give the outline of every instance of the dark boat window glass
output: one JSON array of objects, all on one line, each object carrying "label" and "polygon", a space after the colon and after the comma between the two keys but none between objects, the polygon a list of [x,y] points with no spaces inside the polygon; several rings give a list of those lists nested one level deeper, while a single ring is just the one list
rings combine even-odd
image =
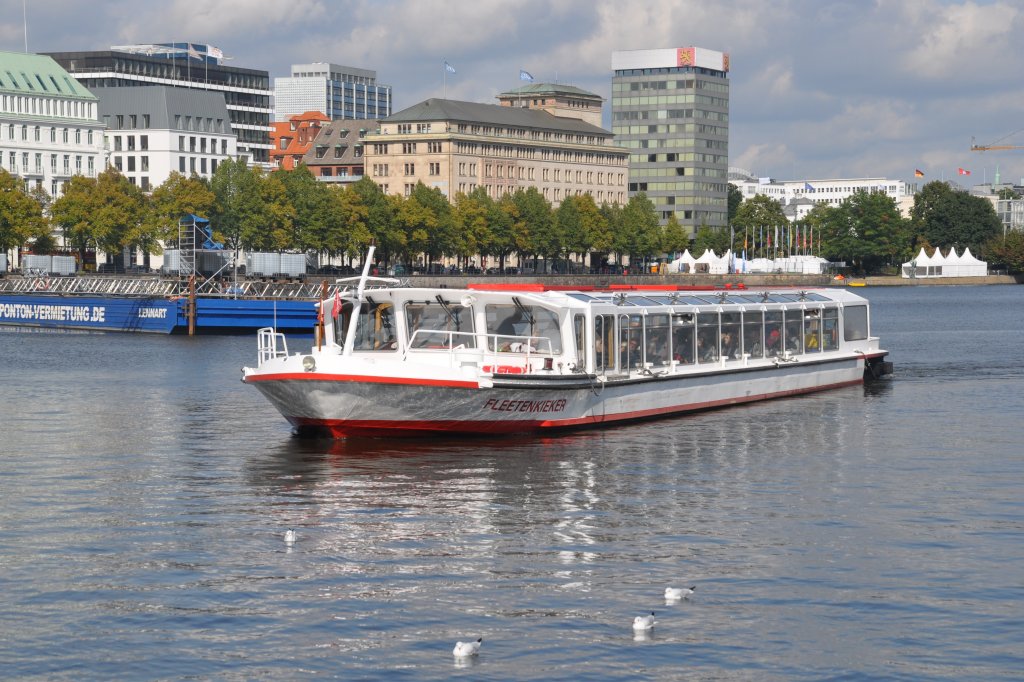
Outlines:
[{"label": "dark boat window glass", "polygon": [[643,361],[643,324],[641,315],[619,315],[619,367],[624,371],[641,368]]},{"label": "dark boat window glass", "polygon": [[690,295],[687,296],[681,297],[681,302],[686,304],[693,305],[705,305],[717,302],[710,298],[706,298]]},{"label": "dark boat window glass", "polygon": [[666,314],[650,314],[645,319],[645,361],[655,367],[664,367],[669,365],[671,358],[670,335],[670,317]]},{"label": "dark boat window glass", "polygon": [[582,314],[578,313],[573,316],[573,329],[576,353],[576,367],[581,369],[584,365],[586,344],[585,331],[586,316]]},{"label": "dark boat window glass", "polygon": [[741,355],[741,313],[737,312],[722,312],[721,317],[720,356],[730,360],[735,359],[739,359]]},{"label": "dark boat window glass", "polygon": [[803,310],[794,309],[784,311],[784,351],[794,354],[799,354],[803,352]]},{"label": "dark boat window glass", "polygon": [[615,344],[614,315],[597,315],[595,319],[595,372],[601,373],[615,370],[615,361],[616,355],[613,351]]},{"label": "dark boat window glass", "polygon": [[695,315],[687,313],[685,314],[677,314],[672,316],[673,333],[672,337],[673,353],[673,359],[682,364],[693,364],[695,356]]},{"label": "dark boat window glass", "polygon": [[816,353],[822,351],[821,332],[821,308],[815,308],[804,311],[804,348],[807,353]]},{"label": "dark boat window glass", "polygon": [[765,339],[764,347],[766,357],[774,357],[779,355],[782,351],[782,332],[783,315],[782,311],[767,311],[764,313],[765,325],[764,329]]},{"label": "dark boat window glass", "polygon": [[715,313],[699,313],[697,317],[697,363],[712,363],[718,360],[719,338],[719,314]]},{"label": "dark boat window glass", "polygon": [[585,302],[595,300],[595,297],[586,294],[578,293],[571,293],[567,295],[573,299]]},{"label": "dark boat window glass", "polygon": [[822,340],[821,344],[824,351],[837,350],[839,346],[838,333],[839,324],[838,323],[839,312],[837,308],[832,307],[822,309]]},{"label": "dark boat window glass", "polygon": [[353,345],[353,350],[368,351],[397,351],[397,340],[393,306],[391,302],[374,303],[369,301],[363,301],[359,315]]},{"label": "dark boat window glass", "polygon": [[562,349],[561,335],[557,313],[538,306],[507,304],[494,304],[485,306],[486,330],[488,337],[488,349],[502,352],[561,353]]},{"label": "dark boat window glass", "polygon": [[843,317],[844,340],[848,341],[863,340],[868,338],[868,313],[866,305],[845,306]]},{"label": "dark boat window glass", "polygon": [[407,338],[410,348],[426,348],[475,347],[472,309],[466,308],[457,303],[427,301],[422,303],[414,302],[407,303],[405,307]]},{"label": "dark boat window glass", "polygon": [[743,338],[743,353],[748,355],[752,358],[762,358],[764,355],[764,317],[762,311],[746,311],[743,316],[743,325],[744,329]]}]

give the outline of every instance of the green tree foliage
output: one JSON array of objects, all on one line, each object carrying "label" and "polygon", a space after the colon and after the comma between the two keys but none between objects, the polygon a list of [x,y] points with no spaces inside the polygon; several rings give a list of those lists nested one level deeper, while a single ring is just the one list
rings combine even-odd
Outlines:
[{"label": "green tree foliage", "polygon": [[687,233],[678,220],[674,213],[670,216],[665,225],[662,232],[662,243],[661,250],[668,254],[680,254],[689,247],[690,241]]},{"label": "green tree foliage", "polygon": [[628,251],[632,256],[648,257],[661,252],[661,231],[656,211],[653,203],[642,191],[630,198],[623,210],[622,217],[622,229],[627,235]]},{"label": "green tree foliage", "polygon": [[985,252],[991,263],[1005,266],[1008,270],[1018,273],[1024,272],[1024,232],[1017,230],[1009,230],[1004,237],[1000,236],[989,241],[985,248]]},{"label": "green tree foliage", "polygon": [[263,222],[263,198],[260,186],[260,179],[252,169],[248,167],[244,160],[225,160],[219,164],[210,181],[210,185],[215,197],[214,207],[209,217],[218,235],[223,235],[226,245],[232,248],[241,248],[258,250],[263,241],[261,233],[265,226]]},{"label": "green tree foliage", "polygon": [[742,203],[737,210],[736,214],[731,223],[733,225],[735,234],[759,234],[763,229],[786,226],[790,223],[783,212],[781,204],[776,200],[764,195],[758,194]]},{"label": "green tree foliage", "polygon": [[83,251],[92,246],[108,253],[118,252],[124,247],[137,247],[153,254],[158,250],[156,233],[144,221],[147,200],[141,190],[131,183],[114,168],[109,168],[94,179],[77,176],[72,177],[65,185],[63,195],[54,201],[51,207],[52,220],[63,227],[66,242]]},{"label": "green tree foliage", "polygon": [[698,230],[693,243],[693,248],[692,255],[699,258],[707,249],[713,251],[717,256],[721,257],[730,250],[730,233],[729,228],[723,227],[710,227],[706,225],[702,225]]},{"label": "green tree foliage", "polygon": [[728,182],[727,205],[728,224],[734,224],[734,219],[743,201],[742,193],[737,186]]},{"label": "green tree foliage", "polygon": [[[389,264],[396,259],[402,261],[407,265],[411,265],[408,236],[399,223],[397,218],[400,205],[400,198],[386,196],[378,185],[365,176],[345,190],[354,194],[349,203],[353,209],[365,214],[363,226],[377,246],[376,254],[381,262]],[[351,246],[346,248],[350,253],[357,250],[358,238]]]},{"label": "green tree foliage", "polygon": [[21,246],[30,240],[45,239],[49,234],[49,227],[39,202],[24,192],[22,181],[3,170],[0,170],[0,252],[5,252]]},{"label": "green tree foliage", "polygon": [[334,222],[334,203],[329,186],[317,180],[303,163],[291,171],[278,170],[269,176],[280,181],[284,189],[286,200],[284,204],[285,210],[291,208],[290,227],[293,232],[293,237],[288,247],[304,251],[325,252],[327,248],[328,236]]},{"label": "green tree foliage", "polygon": [[984,198],[970,195],[967,191],[953,188],[945,182],[933,181],[924,185],[916,196],[912,214],[913,226],[916,233],[930,244],[945,249],[952,247],[960,248],[969,247],[976,253],[982,253],[984,245],[994,237],[1002,234],[1002,225],[990,201]]},{"label": "green tree foliage", "polygon": [[148,205],[145,219],[149,228],[156,237],[167,242],[177,241],[179,220],[183,217],[190,214],[209,218],[214,205],[215,197],[206,181],[197,176],[187,177],[177,172],[172,172],[164,183],[153,190]]},{"label": "green tree foliage", "polygon": [[908,223],[900,215],[894,200],[884,193],[859,190],[842,201],[838,207],[816,206],[808,217],[807,224],[816,227],[820,246],[816,251],[829,260],[847,260],[863,272],[876,272],[884,265],[899,264],[911,255],[912,239]]},{"label": "green tree foliage", "polygon": [[482,185],[469,194],[457,194],[453,210],[453,215],[456,231],[462,235],[458,256],[462,259],[466,259],[475,254],[485,255],[494,239],[491,227],[491,221],[495,214],[495,203],[487,194]]},{"label": "green tree foliage", "polygon": [[550,204],[544,198],[536,188],[532,187],[524,190],[520,189],[512,194],[512,200],[516,208],[517,219],[513,227],[517,251],[522,259],[531,256],[538,255],[555,258],[562,250],[562,243],[554,229],[554,221]]}]

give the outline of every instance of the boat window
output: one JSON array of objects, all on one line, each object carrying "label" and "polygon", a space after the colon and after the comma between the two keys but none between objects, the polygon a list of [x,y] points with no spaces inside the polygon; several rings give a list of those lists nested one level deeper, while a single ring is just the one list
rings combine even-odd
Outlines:
[{"label": "boat window", "polygon": [[585,302],[595,300],[595,297],[587,294],[579,293],[569,293],[568,296],[574,299]]},{"label": "boat window", "polygon": [[595,319],[595,372],[615,371],[615,353],[606,351],[614,347],[615,338],[614,323],[614,315],[597,315]]},{"label": "boat window", "polygon": [[765,324],[764,328],[765,338],[764,348],[766,357],[774,357],[779,355],[782,350],[782,331],[783,315],[782,311],[766,311],[764,314]]},{"label": "boat window", "polygon": [[804,311],[804,345],[806,353],[821,352],[821,310],[817,308]]},{"label": "boat window", "polygon": [[407,338],[410,348],[475,347],[472,309],[467,309],[456,303],[426,301],[407,303],[405,307]]},{"label": "boat window", "polygon": [[576,353],[576,368],[580,368],[584,365],[585,355],[585,329],[586,315],[578,313],[573,316],[573,329]]},{"label": "boat window", "polygon": [[798,354],[803,352],[803,310],[784,310],[784,350],[792,354]]},{"label": "boat window", "polygon": [[717,361],[719,345],[719,313],[698,313],[697,318],[697,363],[709,363]]},{"label": "boat window", "polygon": [[764,317],[762,311],[746,311],[743,316],[743,325],[744,329],[743,344],[743,353],[747,354],[752,358],[762,358],[764,354]]},{"label": "boat window", "polygon": [[353,350],[370,351],[392,351],[397,350],[397,340],[394,319],[394,310],[391,302],[376,303],[369,300],[362,303],[357,322],[356,332],[353,344]]},{"label": "boat window", "polygon": [[674,360],[683,364],[693,364],[695,356],[695,315],[687,313],[688,314],[676,314],[672,316],[673,332],[672,340]]},{"label": "boat window", "polygon": [[619,367],[624,370],[640,368],[643,362],[643,324],[641,315],[619,315]]},{"label": "boat window", "polygon": [[654,366],[667,366],[671,360],[670,337],[670,325],[669,314],[652,314],[645,317],[645,362],[650,363]]},{"label": "boat window", "polygon": [[741,351],[740,339],[741,333],[741,313],[737,312],[723,312],[721,316],[720,356],[729,359],[739,359]]},{"label": "boat window", "polygon": [[839,345],[838,340],[838,317],[839,313],[838,309],[834,307],[824,308],[822,312],[822,348],[824,351],[837,350]]},{"label": "boat window", "polygon": [[855,305],[853,306],[845,306],[844,311],[843,320],[844,340],[848,341],[863,340],[868,338],[868,310],[866,305]]},{"label": "boat window", "polygon": [[509,352],[534,352],[558,354],[562,352],[561,335],[557,313],[538,306],[519,304],[494,304],[485,306],[486,324],[486,332],[488,336],[488,349]]}]

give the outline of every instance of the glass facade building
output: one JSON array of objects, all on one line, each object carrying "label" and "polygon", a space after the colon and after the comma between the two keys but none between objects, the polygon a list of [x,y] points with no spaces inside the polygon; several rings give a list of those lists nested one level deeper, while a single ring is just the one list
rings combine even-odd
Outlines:
[{"label": "glass facade building", "polygon": [[662,225],[674,214],[681,225],[693,236],[701,226],[727,226],[729,86],[729,58],[727,54],[701,48],[691,47],[613,52],[612,111],[612,128],[617,145],[630,149],[628,196],[643,192],[653,202]]},{"label": "glass facade building", "polygon": [[377,83],[375,71],[326,63],[292,65],[290,77],[276,78],[274,83],[275,103],[275,121],[287,121],[291,116],[312,111],[321,112],[333,120],[359,119],[372,120],[389,117],[392,112],[392,86]]}]

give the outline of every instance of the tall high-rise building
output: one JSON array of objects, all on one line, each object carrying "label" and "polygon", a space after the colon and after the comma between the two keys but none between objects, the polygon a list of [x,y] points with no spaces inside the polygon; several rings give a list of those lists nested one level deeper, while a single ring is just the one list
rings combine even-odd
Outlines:
[{"label": "tall high-rise building", "polygon": [[377,84],[375,71],[326,63],[292,64],[290,77],[274,78],[275,121],[288,121],[291,116],[312,111],[322,112],[332,120],[353,119],[374,119],[385,118],[391,114],[392,100],[392,86]]},{"label": "tall high-rise building", "polygon": [[642,191],[652,200],[663,225],[674,213],[681,225],[693,235],[703,225],[714,227],[727,225],[729,70],[729,54],[697,47],[619,51],[612,53],[612,127],[617,144],[630,150],[628,190],[630,197]]},{"label": "tall high-rise building", "polygon": [[269,71],[228,66],[221,63],[225,58],[220,49],[209,45],[194,43],[164,43],[155,44],[116,46],[107,51],[69,52],[48,53],[51,57],[87,88],[164,85],[216,92],[223,95],[230,119],[230,127],[237,137],[237,152],[240,157],[248,157],[250,163],[269,166],[271,120],[273,115]]}]

